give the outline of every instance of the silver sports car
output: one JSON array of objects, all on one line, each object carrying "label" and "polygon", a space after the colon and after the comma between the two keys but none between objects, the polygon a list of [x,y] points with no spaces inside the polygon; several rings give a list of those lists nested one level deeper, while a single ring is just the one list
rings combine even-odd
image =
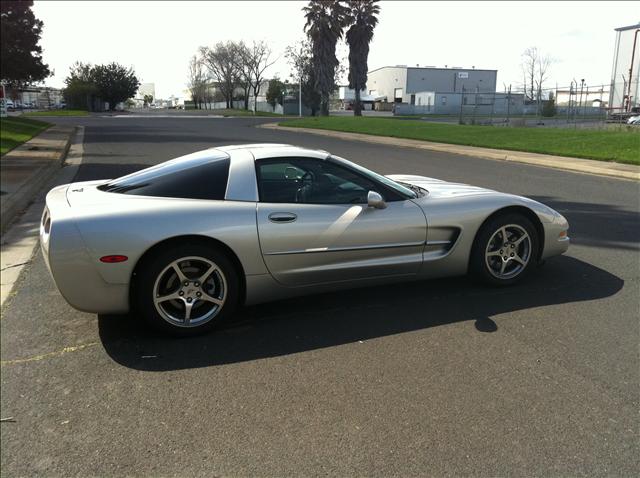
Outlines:
[{"label": "silver sports car", "polygon": [[40,229],[41,247],[50,272],[64,298],[76,309],[101,314],[125,313],[134,309],[152,325],[181,336],[205,331],[224,321],[242,304],[254,304],[293,296],[386,282],[469,274],[491,285],[511,285],[523,279],[541,260],[566,252],[569,244],[567,219],[549,207],[528,198],[415,175],[380,175],[328,152],[278,144],[250,144],[214,148],[180,157],[117,179],[75,183],[54,188],[48,193]]}]

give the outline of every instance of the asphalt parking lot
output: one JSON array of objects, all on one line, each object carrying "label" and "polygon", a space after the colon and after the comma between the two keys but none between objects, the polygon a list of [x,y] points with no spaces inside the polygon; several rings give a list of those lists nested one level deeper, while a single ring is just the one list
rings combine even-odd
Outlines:
[{"label": "asphalt parking lot", "polygon": [[1,416],[15,419],[1,424],[1,469],[4,476],[287,476],[291,475],[464,476],[636,476],[640,470],[639,420],[640,372],[640,196],[639,183],[518,164],[255,128],[263,119],[87,117],[55,119],[60,123],[85,125],[84,159],[76,180],[115,177],[187,153],[217,145],[250,142],[284,142],[325,149],[386,174],[410,173],[463,182],[533,197],[552,206],[569,219],[573,244],[567,255],[550,260],[521,285],[511,289],[487,289],[460,278],[352,290],[260,305],[240,311],[236,322],[214,335],[178,340],[155,335],[138,326],[135,317],[91,315],[72,310],[58,293],[38,252],[24,270],[13,295],[1,309]]}]

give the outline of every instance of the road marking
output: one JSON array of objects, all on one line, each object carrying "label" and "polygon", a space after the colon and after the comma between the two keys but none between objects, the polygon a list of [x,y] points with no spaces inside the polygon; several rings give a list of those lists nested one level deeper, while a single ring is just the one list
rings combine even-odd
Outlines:
[{"label": "road marking", "polygon": [[[39,229],[42,212],[44,206],[41,190],[33,202],[27,209],[23,216],[13,225],[9,228],[2,237],[2,243],[0,247],[0,268],[2,272],[0,284],[0,306],[11,296],[15,284],[25,266],[31,262],[39,242]],[[79,127],[66,157],[64,167],[45,188],[51,188],[53,184],[64,184],[72,181],[83,158],[84,127]]]},{"label": "road marking", "polygon": [[91,343],[82,344],[74,346],[67,346],[60,350],[56,351],[24,358],[19,359],[7,360],[0,361],[0,366],[4,367],[4,366],[44,360],[49,358],[61,356],[65,354],[82,350],[99,344],[99,342],[89,342]]}]

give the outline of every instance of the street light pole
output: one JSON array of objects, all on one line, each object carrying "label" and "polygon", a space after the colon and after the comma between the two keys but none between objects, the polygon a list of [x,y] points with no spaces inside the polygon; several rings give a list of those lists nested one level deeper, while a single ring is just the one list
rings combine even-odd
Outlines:
[{"label": "street light pole", "polygon": [[581,79],[581,86],[579,104],[579,109],[582,114],[584,113],[582,104],[583,90],[585,82],[585,79]]},{"label": "street light pole", "polygon": [[299,75],[299,115],[297,116],[301,117],[302,115],[302,103],[301,99],[302,89],[302,70],[300,70]]}]

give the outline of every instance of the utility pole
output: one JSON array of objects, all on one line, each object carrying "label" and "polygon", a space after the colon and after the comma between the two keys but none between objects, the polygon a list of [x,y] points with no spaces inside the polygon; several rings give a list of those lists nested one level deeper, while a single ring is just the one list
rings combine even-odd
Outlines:
[{"label": "utility pole", "polygon": [[463,124],[463,119],[462,121],[463,114],[463,110],[464,96],[465,90],[464,85],[463,83],[461,90],[461,98],[460,105],[459,120],[459,124]]},{"label": "utility pole", "polygon": [[[510,111],[511,93],[511,84],[510,84],[508,89],[507,100],[507,116],[506,121],[507,119],[507,124],[509,123],[510,115]],[[524,102],[524,97],[523,100]]]},{"label": "utility pole", "polygon": [[633,43],[631,59],[629,71],[629,77],[626,108],[625,111],[630,112],[632,105],[631,101],[632,97],[631,94],[633,69],[637,39],[640,29],[636,29],[634,36],[634,41]]},{"label": "utility pole", "polygon": [[493,125],[493,120],[495,108],[496,91],[493,92],[492,103],[492,107],[490,117],[490,124]]},{"label": "utility pole", "polygon": [[478,96],[478,87],[476,84],[476,87],[474,99],[473,119],[473,123],[471,124],[475,124],[476,112],[477,112]]},{"label": "utility pole", "polygon": [[302,103],[301,99],[302,89],[302,70],[300,70],[299,77],[299,115],[297,116],[301,117],[302,115]]},{"label": "utility pole", "polygon": [[586,90],[585,101],[585,105],[583,109],[583,117],[587,116],[586,115],[586,109],[589,99],[589,88],[587,84]]},{"label": "utility pole", "polygon": [[583,108],[582,104],[583,90],[585,82],[585,79],[581,79],[581,86],[579,104],[579,110],[582,114],[583,112],[582,108]]},{"label": "utility pole", "polygon": [[[574,85],[575,79],[571,81],[570,85],[569,94],[569,98],[567,110],[567,123],[571,122],[570,121],[572,104],[573,89]],[[577,88],[577,84],[576,82],[576,86]]]}]

